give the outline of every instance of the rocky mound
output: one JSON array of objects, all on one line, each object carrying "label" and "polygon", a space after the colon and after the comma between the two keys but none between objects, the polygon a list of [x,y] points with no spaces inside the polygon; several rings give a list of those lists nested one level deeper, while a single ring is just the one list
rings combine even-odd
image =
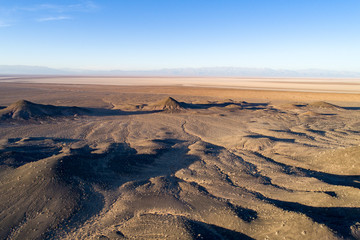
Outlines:
[{"label": "rocky mound", "polygon": [[42,118],[54,117],[59,116],[70,116],[82,114],[88,112],[88,110],[76,107],[68,107],[48,105],[38,104],[28,101],[24,100],[20,100],[3,109],[0,110],[0,119],[19,119],[24,120]]},{"label": "rocky mound", "polygon": [[176,111],[180,111],[184,109],[185,105],[184,103],[181,103],[174,99],[175,98],[169,97],[168,97],[153,105],[152,104],[152,109],[157,110],[171,111],[172,112]]},{"label": "rocky mound", "polygon": [[29,163],[14,169],[9,168],[1,174],[0,179],[1,183],[0,188],[0,217],[1,221],[0,232],[0,239],[34,239],[45,238],[45,235],[59,227],[65,221],[70,218],[79,207],[78,203],[81,196],[81,191],[77,191],[74,187],[67,184],[58,177],[55,168],[57,161],[57,156],[48,158]]},{"label": "rocky mound", "polygon": [[319,116],[322,114],[311,111],[308,111],[303,113],[302,113],[299,115],[306,116]]},{"label": "rocky mound", "polygon": [[321,101],[317,101],[319,102],[314,102],[309,104],[308,107],[317,108],[332,109],[340,109],[342,108],[336,105],[332,104],[331,104],[327,102]]}]

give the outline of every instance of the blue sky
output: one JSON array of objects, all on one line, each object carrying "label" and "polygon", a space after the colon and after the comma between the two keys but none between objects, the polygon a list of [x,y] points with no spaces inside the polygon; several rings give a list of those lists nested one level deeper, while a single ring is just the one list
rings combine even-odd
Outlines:
[{"label": "blue sky", "polygon": [[92,1],[80,0],[46,1],[24,0],[0,0],[0,65],[23,65],[44,66],[60,68],[109,69],[122,69],[126,70],[195,67],[221,67],[225,66],[284,69],[303,69],[314,68],[334,70],[360,71],[360,0],[114,0]]}]

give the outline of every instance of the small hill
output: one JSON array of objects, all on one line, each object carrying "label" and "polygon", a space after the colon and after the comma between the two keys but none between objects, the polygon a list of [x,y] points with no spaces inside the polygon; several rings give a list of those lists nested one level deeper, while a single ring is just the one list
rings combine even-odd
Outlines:
[{"label": "small hill", "polygon": [[159,102],[152,105],[152,109],[155,110],[161,110],[173,112],[176,111],[180,111],[184,109],[185,104],[183,103],[178,102],[178,101],[171,97],[169,97],[159,101]]},{"label": "small hill", "polygon": [[47,231],[54,230],[59,227],[74,214],[75,210],[80,207],[79,202],[82,192],[71,185],[65,183],[58,175],[56,171],[56,167],[59,158],[56,156],[29,163],[14,169],[9,168],[1,173],[0,180],[2,184],[0,186],[0,214],[1,224],[0,239],[40,239],[45,238],[43,234]]},{"label": "small hill", "polygon": [[302,113],[299,115],[306,116],[319,116],[322,114],[311,111],[308,111],[303,113]]},{"label": "small hill", "polygon": [[74,107],[70,107],[58,106],[38,104],[25,100],[20,100],[3,109],[0,110],[0,119],[4,120],[5,119],[14,119],[23,120],[43,118],[53,117],[60,116],[71,116],[75,115],[84,114],[88,112],[88,110],[82,108]]},{"label": "small hill", "polygon": [[317,101],[319,102],[314,102],[309,104],[308,107],[316,108],[331,109],[340,109],[342,108],[336,105],[332,104],[322,101]]}]

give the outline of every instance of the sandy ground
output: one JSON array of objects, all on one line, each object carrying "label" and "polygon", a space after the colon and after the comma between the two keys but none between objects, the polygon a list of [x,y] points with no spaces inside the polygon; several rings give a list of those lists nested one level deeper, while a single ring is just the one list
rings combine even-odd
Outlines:
[{"label": "sandy ground", "polygon": [[[66,84],[2,82],[0,86],[0,115],[5,116],[6,109],[27,110],[30,119],[0,119],[0,239],[343,239],[360,239],[360,117],[360,94],[251,90],[181,86],[110,86]],[[4,108],[21,99],[25,99],[40,104],[81,107],[78,114],[62,116],[62,111],[41,105],[12,104],[12,108]],[[178,101],[161,101],[170,96]],[[49,111],[59,113],[59,116],[48,116]]]}]

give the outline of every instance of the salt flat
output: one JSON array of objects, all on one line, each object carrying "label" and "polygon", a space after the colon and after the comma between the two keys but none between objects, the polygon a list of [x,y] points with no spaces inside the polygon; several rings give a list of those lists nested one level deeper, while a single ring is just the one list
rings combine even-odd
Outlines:
[{"label": "salt flat", "polygon": [[[257,89],[224,88],[164,85],[165,79],[135,86],[108,85],[107,79],[82,78],[40,79],[3,80],[0,84],[0,239],[240,239],[360,239],[360,168],[358,163],[360,155],[360,97],[357,81],[346,84],[336,81],[323,81],[305,80],[298,83],[282,80],[276,85],[273,79],[266,84],[257,82]],[[78,83],[94,83],[88,85]]]},{"label": "salt flat", "polygon": [[290,91],[313,92],[353,93],[360,93],[360,79],[352,78],[280,78],[232,77],[135,77],[137,76],[129,77],[116,77],[110,76],[104,77],[88,76],[84,77],[80,76],[33,76],[5,76],[0,78],[0,82],[42,83],[65,84],[84,84],[107,85],[130,86],[185,86],[206,87],[252,89],[257,89]]}]

